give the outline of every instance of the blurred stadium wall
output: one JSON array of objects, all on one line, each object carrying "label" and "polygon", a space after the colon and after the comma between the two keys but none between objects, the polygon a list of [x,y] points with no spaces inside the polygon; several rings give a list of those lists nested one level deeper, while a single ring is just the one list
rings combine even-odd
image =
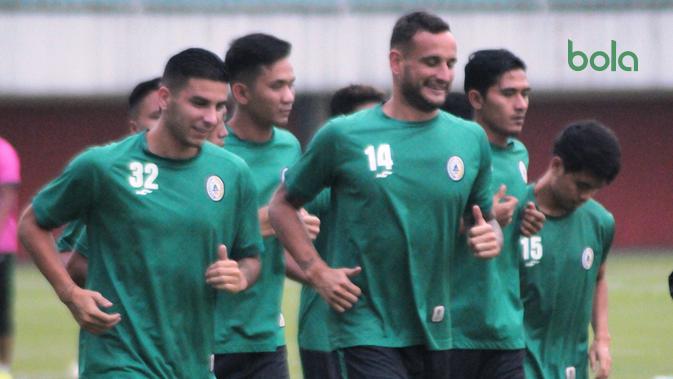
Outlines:
[{"label": "blurred stadium wall", "polygon": [[[327,115],[326,104],[332,91],[347,84],[364,82],[389,91],[390,75],[386,60],[391,27],[398,16],[412,9],[427,9],[441,14],[449,22],[458,42],[459,58],[454,91],[462,91],[462,68],[472,50],[506,47],[525,59],[533,92],[524,138],[531,154],[530,179],[538,178],[549,159],[552,139],[567,122],[582,118],[596,118],[614,128],[624,148],[623,170],[616,182],[597,197],[614,213],[618,223],[616,247],[672,247],[673,233],[669,232],[673,208],[673,68],[673,0],[590,0],[456,0],[452,1],[358,0],[0,0],[0,134],[15,145],[23,161],[22,205],[27,203],[38,188],[59,173],[68,159],[87,146],[113,140],[125,134],[125,96],[135,83],[159,75],[167,58],[185,47],[198,46],[223,54],[232,38],[254,31],[270,33],[292,42],[298,99],[289,126],[305,144]],[[638,72],[585,69],[579,73],[568,66],[567,40],[572,40],[574,48],[590,55],[598,50],[611,54],[611,40],[616,42],[617,55],[629,50],[638,56]]]}]

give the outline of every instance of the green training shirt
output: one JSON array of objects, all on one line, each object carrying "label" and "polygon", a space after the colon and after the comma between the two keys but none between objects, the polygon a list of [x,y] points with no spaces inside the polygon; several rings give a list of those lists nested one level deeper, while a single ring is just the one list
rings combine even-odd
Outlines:
[{"label": "green training shirt", "polygon": [[[588,329],[591,319],[593,301],[599,269],[606,259],[613,239],[615,223],[612,215],[598,202],[591,199],[571,213],[562,217],[547,217],[545,225],[537,235],[520,239],[521,257],[521,283],[524,312],[526,355],[524,363],[526,378],[565,379],[572,371],[577,379],[588,378]],[[534,199],[532,185],[529,191],[529,199]]]},{"label": "green training shirt", "polygon": [[86,241],[87,237],[86,232],[86,227],[81,220],[76,220],[69,223],[63,230],[57,242],[57,248],[59,252],[76,252],[85,257],[87,256],[88,247]]},{"label": "green training shirt", "polygon": [[[330,312],[330,307],[318,293],[310,285],[303,285],[301,290],[300,299],[300,305],[298,315],[298,343],[300,348],[308,350],[327,352],[332,351],[329,339],[329,331],[326,326],[325,322]],[[330,231],[334,229],[333,218],[329,218],[330,196],[330,190],[323,190],[316,198],[305,206],[306,210],[310,213],[315,215],[321,220],[321,230],[314,242],[314,246],[324,261],[329,262],[332,260],[328,253],[328,238]]]},{"label": "green training shirt", "polygon": [[334,348],[365,345],[392,347],[423,345],[435,350],[451,348],[449,268],[449,256],[454,252],[459,221],[464,211],[471,215],[471,204],[479,204],[486,215],[491,211],[491,156],[486,135],[478,125],[442,112],[430,120],[421,122],[408,122],[391,119],[384,114],[381,105],[355,114],[334,119],[318,131],[305,155],[285,176],[289,195],[311,200],[325,187],[331,187],[330,217],[335,217],[334,231],[330,230],[328,251],[333,254],[332,267],[362,267],[362,273],[351,280],[362,289],[362,294],[352,309],[340,314],[332,311],[328,320]]},{"label": "green training shirt", "polygon": [[[463,349],[524,349],[523,330],[523,312],[520,298],[519,269],[519,222],[513,222],[502,229],[504,240],[500,256],[486,260],[475,257],[464,235],[459,238],[459,251],[451,257],[451,282],[452,298],[451,307],[454,348]],[[491,193],[496,194],[503,183],[507,186],[507,194],[516,197],[519,202],[512,220],[519,220],[527,190],[527,181],[528,153],[525,147],[519,140],[509,139],[505,148],[491,144],[493,175]]]},{"label": "green training shirt", "polygon": [[213,351],[215,290],[205,282],[205,271],[217,258],[218,245],[225,244],[232,259],[257,255],[262,249],[256,207],[256,192],[249,169],[243,160],[210,143],[204,144],[197,156],[186,160],[174,160],[159,157],[148,151],[145,133],[131,136],[109,145],[89,149],[74,159],[61,175],[39,192],[33,201],[37,221],[42,227],[53,228],[78,218],[87,226],[88,262],[87,288],[99,292],[115,305],[103,311],[121,314],[121,322],[99,336],[82,331],[80,335],[79,367],[81,377],[110,378],[210,378],[210,357]]},{"label": "green training shirt", "polygon": [[[255,285],[248,290],[232,296],[219,295],[216,316],[216,342],[215,353],[270,352],[285,344],[284,331],[284,321],[281,311],[281,305],[285,272],[285,265],[283,247],[274,235],[264,239],[265,251],[263,255],[260,275]],[[301,148],[297,139],[287,130],[274,128],[271,139],[263,144],[243,140],[237,137],[231,128],[225,140],[225,149],[244,159],[250,168],[258,194],[256,203],[257,209],[266,206],[279,183],[284,170],[291,166],[299,159]]]}]

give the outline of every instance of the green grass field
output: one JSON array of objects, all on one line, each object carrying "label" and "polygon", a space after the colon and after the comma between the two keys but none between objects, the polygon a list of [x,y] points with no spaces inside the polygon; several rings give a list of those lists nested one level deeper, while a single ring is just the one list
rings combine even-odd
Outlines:
[{"label": "green grass field", "polygon": [[[668,294],[666,278],[673,269],[673,251],[656,253],[634,252],[627,254],[614,253],[608,261],[608,277],[610,289],[610,327],[612,336],[613,372],[612,379],[649,379],[657,377],[673,377],[673,301]],[[33,265],[18,265],[16,275],[16,309],[17,325],[14,370],[16,379],[44,379],[71,378],[76,355],[77,328],[66,308],[59,302],[47,283]],[[296,330],[296,310],[298,302],[298,285],[288,282],[284,303],[284,311],[286,318],[291,378],[301,378],[301,371],[295,342]]]}]

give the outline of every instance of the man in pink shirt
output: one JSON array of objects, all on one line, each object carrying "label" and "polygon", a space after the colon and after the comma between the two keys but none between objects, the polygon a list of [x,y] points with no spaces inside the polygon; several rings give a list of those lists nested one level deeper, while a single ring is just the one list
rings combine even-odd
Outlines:
[{"label": "man in pink shirt", "polygon": [[0,379],[10,378],[9,369],[13,340],[12,294],[13,290],[12,282],[15,254],[18,248],[17,238],[18,189],[20,182],[20,165],[18,155],[12,146],[4,139],[0,137]]}]

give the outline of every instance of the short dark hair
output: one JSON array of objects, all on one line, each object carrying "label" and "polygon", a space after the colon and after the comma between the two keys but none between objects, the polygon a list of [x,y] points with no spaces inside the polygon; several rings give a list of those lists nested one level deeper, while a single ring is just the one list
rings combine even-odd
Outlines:
[{"label": "short dark hair", "polygon": [[217,55],[207,50],[200,48],[189,48],[171,57],[167,63],[161,80],[162,84],[173,90],[179,90],[186,84],[189,79],[203,79],[221,82],[228,82],[228,76],[225,70],[223,62]]},{"label": "short dark hair", "polygon": [[390,48],[406,47],[418,31],[426,31],[435,34],[451,30],[448,24],[438,16],[422,11],[417,11],[405,15],[399,18],[394,26],[390,42]]},{"label": "short dark hair", "polygon": [[235,39],[231,44],[225,56],[225,67],[230,76],[232,81],[247,81],[254,80],[264,66],[268,66],[284,58],[288,57],[291,51],[291,44],[288,42],[267,34],[259,33],[254,33]]},{"label": "short dark hair", "polygon": [[137,110],[138,106],[147,95],[154,91],[158,90],[160,85],[161,78],[158,77],[153,79],[141,82],[134,87],[130,94],[128,98],[128,110],[129,114],[134,114]]},{"label": "short dark hair", "polygon": [[471,54],[465,68],[464,90],[466,94],[473,89],[485,96],[489,88],[497,83],[500,77],[506,72],[517,69],[526,70],[526,65],[522,60],[511,52],[505,49],[491,49],[487,50],[480,50]]},{"label": "short dark hair", "polygon": [[448,94],[444,103],[441,107],[441,109],[447,112],[466,120],[473,120],[473,109],[466,95],[461,93],[452,92]]},{"label": "short dark hair", "polygon": [[385,98],[383,93],[371,86],[354,84],[342,88],[336,91],[333,95],[330,102],[330,116],[332,117],[349,114],[354,112],[356,108],[364,104],[374,102],[383,102]]},{"label": "short dark hair", "polygon": [[608,184],[616,177],[620,169],[621,152],[618,140],[614,132],[596,120],[583,120],[574,122],[565,127],[556,139],[553,148],[553,154],[562,160],[565,171],[572,172],[586,171],[597,178],[605,180]]}]

